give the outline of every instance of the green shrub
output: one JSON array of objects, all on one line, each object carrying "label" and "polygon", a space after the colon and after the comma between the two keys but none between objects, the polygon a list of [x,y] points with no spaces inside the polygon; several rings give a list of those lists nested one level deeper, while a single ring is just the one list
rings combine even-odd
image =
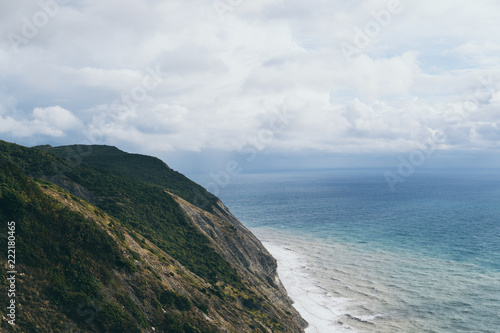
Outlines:
[{"label": "green shrub", "polygon": [[124,294],[120,294],[118,297],[119,302],[130,312],[131,312],[141,327],[146,328],[148,327],[147,320],[143,313],[140,310],[137,305],[128,295]]},{"label": "green shrub", "polygon": [[167,307],[175,306],[178,310],[183,311],[189,311],[191,310],[193,305],[192,304],[190,300],[186,297],[181,295],[179,295],[172,291],[168,290],[165,290],[161,293],[160,298],[160,303]]},{"label": "green shrub", "polygon": [[106,303],[102,308],[102,310],[97,313],[96,320],[98,325],[101,326],[104,331],[112,333],[140,333],[141,331],[127,313],[122,310],[121,308],[116,305],[111,303]]}]

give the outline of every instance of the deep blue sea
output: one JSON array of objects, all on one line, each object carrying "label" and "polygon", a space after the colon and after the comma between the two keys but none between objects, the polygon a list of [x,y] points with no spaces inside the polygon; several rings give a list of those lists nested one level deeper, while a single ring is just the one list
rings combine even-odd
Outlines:
[{"label": "deep blue sea", "polygon": [[[278,260],[280,277],[299,311],[311,325],[306,332],[485,332],[500,333],[500,172],[492,170],[425,170],[410,176],[392,192],[383,175],[383,170],[331,170],[327,171],[288,172],[235,175],[219,194],[226,205],[247,227],[251,229]],[[192,177],[202,185],[210,179],[201,177]]]}]

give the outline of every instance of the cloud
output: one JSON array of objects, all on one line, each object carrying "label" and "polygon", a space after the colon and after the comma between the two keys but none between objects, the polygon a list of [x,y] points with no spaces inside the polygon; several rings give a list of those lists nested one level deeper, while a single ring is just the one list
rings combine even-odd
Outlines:
[{"label": "cloud", "polygon": [[[213,6],[215,2],[198,0],[182,1],[139,0],[121,1],[74,0],[63,5],[60,1],[56,11],[48,13],[40,3],[25,0],[0,4],[0,31],[3,37],[0,42],[0,133],[6,138],[25,144],[60,143],[107,143],[132,148],[136,151],[204,151],[217,150],[235,152],[249,146],[280,153],[310,150],[326,152],[386,152],[406,150],[422,146],[438,131],[444,134],[443,149],[498,149],[500,70],[498,58],[500,28],[497,23],[500,3],[487,0],[472,3],[465,1],[399,1],[402,10],[383,18],[395,0],[329,1],[268,0],[229,2],[222,18]],[[280,112],[294,116],[277,131],[272,125]],[[347,60],[341,45],[354,45],[358,50]],[[15,48],[12,42],[13,33],[23,39]],[[47,22],[33,21],[36,16],[47,16]],[[355,44],[364,38],[364,45]]]},{"label": "cloud", "polygon": [[38,135],[42,135],[42,137],[62,137],[75,130],[80,131],[83,129],[83,125],[80,120],[75,117],[71,112],[58,106],[52,106],[54,107],[40,108],[35,108],[28,119],[16,119],[11,116],[0,116],[0,133],[6,134],[15,138],[29,137]]},{"label": "cloud", "polygon": [[404,96],[410,93],[414,77],[420,74],[420,69],[417,63],[417,52],[409,52],[398,56],[382,59],[374,59],[366,55],[362,55],[355,58],[352,62],[349,67],[348,75],[351,79],[351,86],[356,87],[360,95],[367,96]]},{"label": "cloud", "polygon": [[69,111],[64,109],[59,106],[53,106],[55,107],[39,108],[35,108],[33,111],[33,117],[35,118],[35,122],[40,123],[52,128],[57,129],[62,131],[72,129],[81,125],[80,121]]}]

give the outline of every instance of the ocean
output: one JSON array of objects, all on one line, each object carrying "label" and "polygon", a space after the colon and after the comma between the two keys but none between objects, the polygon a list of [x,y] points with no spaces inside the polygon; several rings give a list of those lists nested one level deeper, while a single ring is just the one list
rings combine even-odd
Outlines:
[{"label": "ocean", "polygon": [[[408,177],[404,183],[399,183],[393,193],[383,176],[384,170],[367,170],[341,170],[247,174],[233,176],[230,182],[221,189],[219,196],[230,210],[258,237],[278,261],[278,273],[297,309],[310,324],[305,332],[409,332],[481,332],[500,333],[500,172],[493,170],[425,170]],[[207,178],[192,177],[203,185]]]}]

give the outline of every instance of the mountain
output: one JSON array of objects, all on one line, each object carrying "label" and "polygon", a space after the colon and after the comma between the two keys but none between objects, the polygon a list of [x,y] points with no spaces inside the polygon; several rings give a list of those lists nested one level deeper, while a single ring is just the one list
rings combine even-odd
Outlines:
[{"label": "mountain", "polygon": [[[303,332],[306,324],[293,307],[276,273],[276,261],[248,229],[244,227],[216,197],[154,157],[126,153],[114,147],[77,145],[60,147],[43,146],[28,148],[0,141],[0,246],[0,261],[4,267],[0,272],[0,279],[3,290],[16,289],[12,294],[0,293],[0,305],[4,310],[15,300],[15,322],[7,311],[0,322],[0,331],[29,332]],[[15,264],[9,256],[8,246],[15,251]]]}]

